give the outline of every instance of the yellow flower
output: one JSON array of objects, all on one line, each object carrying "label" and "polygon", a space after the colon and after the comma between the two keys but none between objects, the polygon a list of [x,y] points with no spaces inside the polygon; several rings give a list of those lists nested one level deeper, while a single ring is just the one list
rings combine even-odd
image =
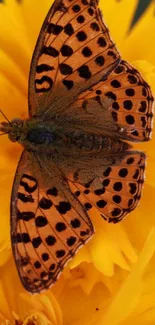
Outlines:
[{"label": "yellow flower", "polygon": [[[115,275],[111,277],[106,277],[100,278],[89,295],[88,295],[78,287],[74,287],[71,285],[69,279],[59,298],[60,307],[63,309],[64,324],[81,325],[83,324],[88,325],[129,325],[133,324],[140,325],[153,325],[155,322],[155,277],[153,265],[154,265],[154,260],[153,256],[155,248],[155,229],[152,229],[138,258],[130,273],[125,272],[120,268],[115,268]],[[94,278],[94,270],[92,276]],[[65,308],[62,307],[65,303]],[[67,292],[67,296],[65,291],[65,289]]]},{"label": "yellow flower", "polygon": [[[96,234],[91,241],[81,249],[65,269],[63,274],[52,289],[47,293],[32,297],[22,288],[13,264],[13,260],[10,245],[9,209],[11,188],[16,167],[22,149],[17,145],[12,145],[5,136],[0,137],[0,170],[1,180],[0,213],[1,217],[0,240],[0,322],[8,320],[13,323],[62,324],[61,307],[64,324],[81,325],[85,324],[123,325],[134,323],[138,325],[150,325],[155,323],[154,300],[155,267],[152,258],[154,252],[155,236],[154,226],[155,168],[155,135],[149,143],[139,144],[135,147],[148,153],[148,160],[145,185],[141,201],[137,209],[128,216],[125,221],[116,225],[108,224],[98,215],[92,212],[92,220],[96,230]],[[34,46],[43,20],[51,4],[51,0],[37,1],[33,0],[29,1],[6,0],[0,4],[0,107],[9,119],[27,116],[27,84],[30,62]],[[152,5],[130,33],[128,31],[135,8],[135,0],[112,0],[106,1],[100,0],[100,5],[111,34],[119,49],[123,58],[131,63],[140,71],[155,93],[155,21]],[[54,297],[55,296],[60,306],[60,309]]]},{"label": "yellow flower", "polygon": [[[132,323],[138,325],[150,325],[154,324],[155,318],[154,307],[155,309],[155,276],[154,271],[151,267],[154,263],[153,255],[155,247],[155,228],[150,233],[137,261],[129,274],[120,268],[116,268],[115,275],[110,278],[98,274],[98,280],[92,289],[89,294],[80,288],[79,281],[85,282],[86,287],[88,282],[92,280],[88,273],[92,272],[92,278],[97,279],[97,273],[91,264],[91,270],[85,265],[76,268],[71,276],[65,274],[65,279],[62,277],[51,290],[43,294],[33,296],[25,292],[17,278],[15,267],[11,259],[5,265],[1,267],[0,288],[0,323],[22,325],[62,325],[60,324],[69,325],[96,325],[129,325]],[[53,292],[59,302],[59,306],[53,295]]]},{"label": "yellow flower", "polygon": [[25,291],[17,277],[16,269],[11,258],[4,266],[1,266],[0,275],[1,273],[0,280],[0,323],[2,324],[35,325],[62,325],[62,313],[57,301],[51,291],[46,292],[48,293],[37,295],[31,295]]}]

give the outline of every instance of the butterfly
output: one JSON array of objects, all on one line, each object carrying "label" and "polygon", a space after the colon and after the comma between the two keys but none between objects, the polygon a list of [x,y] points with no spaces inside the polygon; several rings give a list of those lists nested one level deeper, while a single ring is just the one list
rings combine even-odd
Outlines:
[{"label": "butterfly", "polygon": [[136,207],[140,199],[144,178],[144,173],[146,157],[144,153],[139,151],[134,151],[128,141],[137,142],[148,141],[151,135],[153,112],[153,98],[151,90],[138,71],[122,59],[110,36],[108,29],[103,21],[97,0],[55,0],[43,24],[32,58],[29,81],[29,118],[25,120],[15,119],[10,122],[1,122],[0,130],[7,133],[11,141],[20,143],[24,148],[17,169],[12,190],[11,205],[11,236],[13,253],[18,272],[22,283],[26,290],[32,293],[39,292],[49,288],[57,279],[67,261],[72,258],[80,246],[84,245],[95,232],[89,214],[92,208],[96,209],[106,221],[117,223]]}]

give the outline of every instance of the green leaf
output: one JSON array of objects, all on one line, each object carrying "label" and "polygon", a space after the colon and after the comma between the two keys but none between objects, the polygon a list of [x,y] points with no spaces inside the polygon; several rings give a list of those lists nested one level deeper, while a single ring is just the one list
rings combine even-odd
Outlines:
[{"label": "green leaf", "polygon": [[149,6],[154,0],[138,0],[137,8],[136,8],[131,24],[129,28],[129,33],[131,30],[139,20],[146,11]]}]

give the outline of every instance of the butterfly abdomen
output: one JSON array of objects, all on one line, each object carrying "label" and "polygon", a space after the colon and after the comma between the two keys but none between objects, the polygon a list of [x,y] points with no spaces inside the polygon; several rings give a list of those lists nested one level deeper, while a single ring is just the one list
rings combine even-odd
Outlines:
[{"label": "butterfly abdomen", "polygon": [[71,136],[71,142],[74,146],[82,151],[87,152],[99,152],[103,151],[107,152],[113,150],[114,148],[114,151],[120,151],[125,150],[129,148],[129,146],[128,144],[116,139],[116,140],[109,137],[97,134],[92,134],[81,131],[75,131]]}]

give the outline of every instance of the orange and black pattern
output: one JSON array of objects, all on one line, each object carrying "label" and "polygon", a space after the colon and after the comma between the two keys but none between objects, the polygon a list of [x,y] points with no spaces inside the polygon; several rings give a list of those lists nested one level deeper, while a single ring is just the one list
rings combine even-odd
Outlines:
[{"label": "orange and black pattern", "polygon": [[[71,189],[75,192],[82,204],[90,211],[94,206],[106,221],[116,223],[120,221],[130,212],[136,207],[140,199],[141,195],[142,188],[144,181],[144,177],[145,163],[146,157],[144,153],[131,151],[122,156],[120,164],[119,160],[121,155],[115,154],[109,157],[105,168],[105,165],[101,166],[99,171],[92,179],[86,180],[88,181],[85,185],[82,180],[81,174],[80,171],[77,177],[70,182]],[[101,162],[103,165],[103,158]]]},{"label": "orange and black pattern", "polygon": [[[48,288],[57,278],[63,267],[69,259],[73,257],[78,248],[86,242],[93,235],[93,227],[86,211],[82,209],[78,201],[70,194],[70,200],[68,200],[64,193],[54,186],[50,188],[41,189],[38,182],[26,166],[24,174],[21,164],[28,159],[26,152],[23,152],[18,168],[17,172],[20,177],[15,179],[14,188],[18,189],[16,194],[13,191],[12,204],[12,242],[14,255],[21,280],[25,288],[33,293],[41,291]],[[16,206],[13,205],[16,200]],[[15,217],[16,222],[13,221]]]},{"label": "orange and black pattern", "polygon": [[[132,150],[130,145],[123,140],[138,141],[146,141],[150,139],[152,129],[153,109],[153,97],[149,86],[144,80],[138,71],[127,62],[122,60],[103,20],[97,0],[56,0],[48,13],[40,33],[32,59],[29,82],[29,106],[30,120],[51,122],[54,132],[57,128],[63,132],[65,141],[63,148],[55,148],[54,153],[43,151],[36,155],[35,150],[24,150],[19,163],[15,177],[12,194],[11,205],[11,233],[13,253],[21,281],[26,289],[32,293],[39,292],[49,288],[57,279],[64,266],[74,255],[78,248],[87,242],[94,232],[89,213],[94,208],[106,221],[115,223],[121,220],[136,207],[140,199],[143,185],[146,157],[144,153]],[[40,145],[41,137],[35,145]]]},{"label": "orange and black pattern", "polygon": [[[98,107],[104,107],[106,102],[106,109],[111,112],[111,118],[117,127],[116,131],[120,138],[132,141],[146,141],[150,139],[152,128],[152,121],[153,115],[152,108],[154,100],[149,85],[144,80],[138,71],[125,61],[121,61],[113,71],[106,77],[104,77],[93,87],[84,92],[80,95],[78,101],[74,102],[74,107],[78,106],[83,107],[85,111],[93,112],[95,116]],[[103,124],[105,124],[105,115],[104,117],[102,127],[103,133],[107,127]],[[107,98],[109,98],[110,102],[107,102]],[[95,106],[94,113],[93,110],[93,106]]]},{"label": "orange and black pattern", "polygon": [[[35,94],[35,103],[42,103],[45,97],[50,96],[50,102],[55,99],[53,106],[57,104],[56,109],[60,107],[60,98],[57,102],[58,89],[61,89],[62,95],[64,92],[63,98],[67,96],[72,98],[78,95],[80,88],[86,89],[105,75],[106,76],[116,65],[119,61],[120,57],[116,48],[109,35],[109,32],[102,20],[101,14],[96,0],[62,0],[64,1],[56,0],[48,15],[43,26],[34,55],[32,63],[32,72],[30,75],[30,91],[29,96],[31,113],[37,114],[35,109],[33,99]],[[42,99],[37,97],[43,97]]]}]

